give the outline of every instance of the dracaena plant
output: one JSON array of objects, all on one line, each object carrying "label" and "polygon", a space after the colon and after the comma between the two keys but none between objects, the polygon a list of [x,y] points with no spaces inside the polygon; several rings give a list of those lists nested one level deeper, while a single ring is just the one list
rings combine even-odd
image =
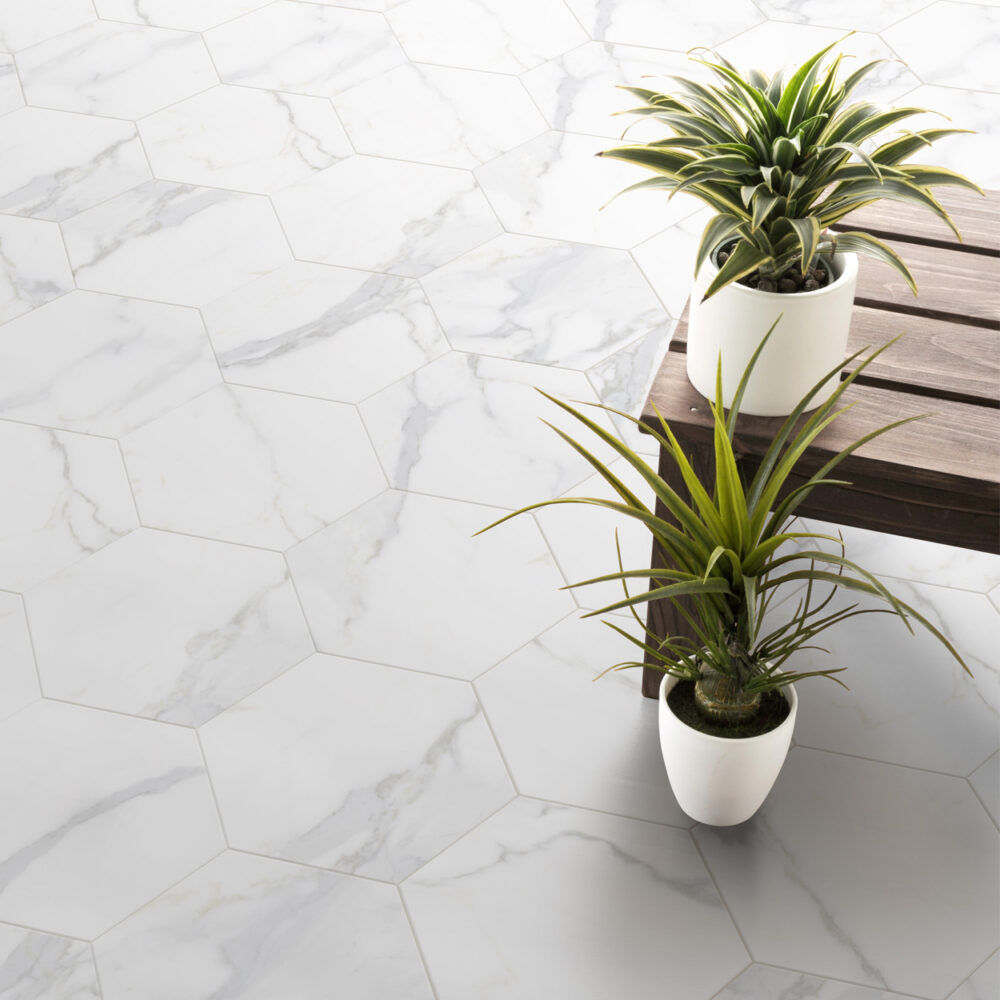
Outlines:
[{"label": "dracaena plant", "polygon": [[[797,651],[812,648],[819,633],[858,615],[883,612],[900,616],[910,631],[915,621],[932,633],[968,673],[968,668],[950,641],[920,613],[892,594],[876,577],[846,557],[842,542],[832,536],[792,529],[798,507],[815,490],[848,482],[830,477],[838,465],[865,443],[918,417],[908,417],[873,430],[838,453],[793,490],[786,487],[802,455],[818,435],[850,407],[840,405],[843,393],[884,347],[862,360],[827,401],[800,423],[811,397],[833,373],[826,373],[786,419],[771,442],[751,482],[743,484],[733,445],[739,406],[750,373],[770,334],[770,330],[747,367],[728,413],[723,408],[720,376],[711,409],[714,425],[714,479],[702,482],[669,425],[657,411],[658,426],[646,426],[679,472],[691,499],[685,501],[657,471],[621,440],[577,408],[544,393],[546,397],[590,431],[597,440],[630,464],[673,518],[671,522],[657,515],[610,467],[564,430],[548,425],[598,472],[619,498],[574,497],[544,500],[498,519],[484,531],[531,510],[566,503],[598,506],[643,524],[657,544],[664,568],[624,569],[619,550],[618,571],[572,584],[570,589],[617,580],[624,590],[623,598],[584,617],[628,608],[643,631],[637,637],[610,620],[604,623],[634,643],[646,659],[611,665],[608,671],[647,665],[696,684],[696,697],[711,685],[712,718],[723,723],[753,717],[762,693],[813,676],[835,677],[843,668],[800,672],[787,665]],[[635,608],[639,604],[669,599],[689,626],[691,635],[656,636],[645,627]],[[862,608],[855,604],[833,610],[829,607],[838,587],[878,599],[884,608]],[[779,625],[765,618],[777,595],[797,592],[798,602]],[[589,404],[639,424],[637,419],[612,408]],[[647,580],[649,589],[630,594],[629,586]],[[825,540],[839,545],[839,553],[825,550],[818,544]],[[857,361],[863,350],[847,360]]]},{"label": "dracaena plant", "polygon": [[662,123],[672,134],[662,140],[613,148],[597,154],[642,166],[657,175],[625,189],[691,193],[716,212],[705,228],[696,256],[696,273],[714,248],[734,241],[735,247],[706,291],[706,298],[730,283],[755,273],[775,283],[798,268],[808,272],[817,254],[851,251],[876,257],[896,268],[916,294],[916,285],[906,265],[893,249],[867,232],[826,233],[826,229],[856,209],[883,198],[923,205],[960,234],[930,189],[938,185],[956,185],[982,192],[972,181],[948,169],[903,162],[941,138],[967,129],[931,128],[888,136],[887,130],[925,110],[913,107],[888,108],[866,100],[849,103],[858,84],[885,59],[869,62],[840,80],[843,54],[828,59],[835,42],[810,57],[788,76],[783,69],[769,77],[754,69],[744,73],[714,51],[694,60],[712,72],[718,83],[706,84],[672,75],[677,90],[669,94],[638,87],[623,87],[644,103],[624,113]]}]

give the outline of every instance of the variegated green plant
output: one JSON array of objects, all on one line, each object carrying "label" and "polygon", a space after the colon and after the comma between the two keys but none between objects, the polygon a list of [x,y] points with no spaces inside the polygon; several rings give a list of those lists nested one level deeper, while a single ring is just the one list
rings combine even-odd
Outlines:
[{"label": "variegated green plant", "polygon": [[[825,374],[781,425],[748,486],[741,479],[733,446],[739,407],[750,373],[770,335],[770,330],[747,366],[728,415],[722,405],[721,368],[713,403],[715,480],[702,483],[671,428],[658,412],[659,427],[646,427],[679,471],[691,501],[685,501],[658,472],[614,434],[568,403],[543,393],[634,469],[673,518],[672,522],[657,515],[609,466],[561,428],[548,425],[598,472],[620,498],[573,497],[545,500],[504,516],[483,530],[540,507],[569,503],[598,506],[645,525],[656,541],[665,569],[625,569],[620,562],[616,572],[569,585],[571,589],[615,580],[623,585],[624,598],[584,617],[628,608],[643,631],[641,639],[609,620],[605,623],[635,644],[646,659],[611,665],[610,670],[649,665],[680,678],[714,685],[714,700],[730,703],[734,716],[746,716],[745,706],[762,693],[812,676],[832,676],[844,668],[799,672],[786,665],[797,651],[813,648],[812,642],[821,632],[856,615],[881,612],[898,614],[912,633],[911,619],[930,631],[968,673],[968,668],[950,641],[920,613],[893,595],[876,577],[847,558],[837,537],[790,529],[799,506],[815,489],[849,484],[830,475],[841,462],[867,442],[918,417],[908,417],[873,430],[831,458],[794,490],[787,486],[809,444],[853,404],[841,405],[843,393],[885,347],[862,359],[829,399],[800,423],[810,399],[834,372]],[[691,636],[656,636],[645,628],[635,606],[658,600],[670,600],[690,627]],[[828,607],[838,587],[884,601],[885,608],[848,607],[830,611]],[[777,594],[801,589],[799,602],[778,626],[764,619]],[[630,595],[629,583],[649,580],[649,590]],[[840,544],[840,553],[822,550],[818,543],[825,540]],[[598,406],[638,425],[637,419],[608,407]],[[860,351],[847,360],[848,368],[864,351]],[[819,600],[816,590],[830,590]]]},{"label": "variegated green plant", "polygon": [[866,100],[848,103],[856,87],[882,60],[871,61],[839,80],[843,54],[827,60],[835,42],[807,59],[787,77],[784,69],[769,77],[754,69],[744,74],[714,51],[693,60],[710,69],[719,82],[711,85],[672,75],[677,92],[668,94],[637,87],[623,87],[644,103],[624,113],[663,123],[673,135],[658,141],[609,149],[599,155],[639,165],[657,174],[626,189],[691,193],[717,212],[706,227],[696,255],[695,272],[715,248],[730,241],[738,242],[705,293],[706,298],[726,285],[759,270],[761,277],[776,281],[796,267],[808,270],[817,254],[848,250],[873,256],[895,267],[916,293],[915,280],[895,250],[866,232],[827,233],[828,228],[851,212],[883,198],[923,205],[961,235],[930,189],[938,185],[956,185],[982,192],[972,181],[946,168],[904,164],[909,157],[943,137],[968,129],[931,128],[887,138],[886,130],[925,110],[913,107],[888,108]]}]

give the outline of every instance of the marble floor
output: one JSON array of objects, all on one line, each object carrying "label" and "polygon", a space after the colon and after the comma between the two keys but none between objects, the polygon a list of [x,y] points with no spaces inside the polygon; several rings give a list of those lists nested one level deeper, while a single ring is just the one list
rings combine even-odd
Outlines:
[{"label": "marble floor", "polygon": [[[506,510],[543,498],[599,490],[584,462],[538,422],[554,411],[533,389],[635,410],[687,296],[689,253],[705,217],[695,202],[637,196],[597,211],[635,172],[592,157],[620,133],[618,83],[687,69],[686,49],[710,44],[732,59],[775,66],[857,29],[843,46],[858,57],[887,56],[869,91],[880,98],[939,109],[978,133],[942,141],[931,158],[1000,188],[1000,10],[997,3],[912,0],[400,0],[5,0],[0,6],[0,682],[0,1000],[649,1000],[917,1000],[995,1000],[998,994],[998,907],[1000,559],[852,531],[851,550],[955,639],[977,676],[964,678],[933,641],[877,618],[830,636],[832,656],[850,667],[847,692],[818,680],[804,685],[795,745],[769,801],[754,820],[731,830],[693,825],[673,801],[658,754],[655,704],[639,697],[636,674],[591,679],[627,649],[615,633],[579,616],[607,596],[560,591],[563,583],[610,569],[614,525],[579,507],[542,512],[475,539],[473,533]],[[646,560],[646,540],[624,532],[626,558]]]}]

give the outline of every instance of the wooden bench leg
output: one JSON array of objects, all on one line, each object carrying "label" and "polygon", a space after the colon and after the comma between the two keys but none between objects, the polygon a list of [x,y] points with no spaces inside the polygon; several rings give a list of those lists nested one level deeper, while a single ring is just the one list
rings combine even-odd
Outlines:
[{"label": "wooden bench leg", "polygon": [[[693,636],[691,629],[671,601],[662,600],[648,603],[647,627],[651,633],[661,638],[667,635]],[[659,465],[659,474],[685,501],[689,501],[689,495],[675,464],[661,449]],[[702,482],[710,482],[708,478],[714,474],[714,455],[709,447],[688,450],[688,457]],[[658,698],[663,672],[647,666],[643,669],[642,694],[649,698]],[[652,549],[651,564],[653,568],[666,565],[662,552],[654,541]],[[655,507],[657,516],[672,523],[677,523],[658,499]],[[692,611],[693,606],[689,599],[681,598],[685,610]],[[645,658],[647,663],[652,660],[648,653]]]}]

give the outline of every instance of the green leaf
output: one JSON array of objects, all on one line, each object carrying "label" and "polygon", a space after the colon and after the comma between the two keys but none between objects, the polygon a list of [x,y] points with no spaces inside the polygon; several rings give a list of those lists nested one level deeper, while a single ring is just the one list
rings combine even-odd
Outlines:
[{"label": "green leaf", "polygon": [[837,250],[841,252],[855,252],[872,257],[890,265],[904,278],[914,295],[918,294],[915,281],[911,273],[897,253],[885,243],[868,233],[860,231],[851,231],[836,234],[834,239]]},{"label": "green leaf", "polygon": [[696,252],[694,273],[697,274],[714,249],[723,244],[725,240],[738,232],[743,220],[732,215],[725,214],[713,216],[709,221],[703,232]]},{"label": "green leaf", "polygon": [[800,94],[806,87],[808,82],[813,76],[813,71],[829,51],[839,44],[839,40],[825,47],[802,63],[782,91],[777,107],[777,112],[782,121],[788,123],[792,110],[799,98]]},{"label": "green leaf", "polygon": [[804,273],[811,266],[820,238],[820,227],[815,217],[810,216],[802,219],[791,219],[787,220],[798,236],[801,256],[801,267]]},{"label": "green leaf", "polygon": [[748,242],[744,241],[739,243],[707,288],[702,300],[709,298],[720,289],[746,275],[751,273],[769,260],[769,256]]}]

